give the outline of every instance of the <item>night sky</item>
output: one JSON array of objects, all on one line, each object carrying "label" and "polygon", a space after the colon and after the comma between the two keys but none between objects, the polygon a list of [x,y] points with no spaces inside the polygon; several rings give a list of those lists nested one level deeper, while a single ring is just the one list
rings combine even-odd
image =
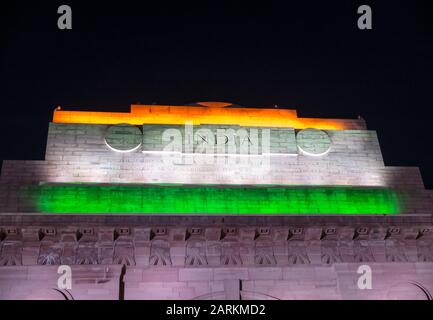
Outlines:
[{"label": "night sky", "polygon": [[[369,129],[377,130],[386,164],[396,166],[420,166],[427,187],[433,188],[433,8],[429,1],[298,1],[284,1],[285,5],[272,3],[240,2],[229,4],[219,1],[212,6],[205,2],[152,2],[64,1],[15,1],[15,5],[2,3],[0,25],[0,76],[1,138],[0,159],[43,159],[48,125],[55,107],[60,105],[65,109],[111,111],[127,111],[131,103],[185,104],[200,101],[227,101],[244,106],[293,108],[303,117],[357,118],[360,114],[367,122]],[[357,27],[357,8],[362,4],[371,5],[373,12],[373,30],[360,31]],[[62,3],[72,6],[72,30],[58,30],[57,25],[57,9]]]}]

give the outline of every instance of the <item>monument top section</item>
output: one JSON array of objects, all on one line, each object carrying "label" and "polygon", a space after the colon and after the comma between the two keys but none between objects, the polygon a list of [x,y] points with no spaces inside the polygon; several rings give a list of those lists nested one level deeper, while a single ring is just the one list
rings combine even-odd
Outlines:
[{"label": "monument top section", "polygon": [[0,215],[23,213],[27,214],[186,215],[360,215],[398,215],[403,214],[432,215],[432,193],[425,189],[418,168],[385,166],[376,132],[366,129],[364,120],[299,118],[295,110],[272,108],[248,108],[225,102],[199,102],[180,106],[162,105],[132,105],[129,112],[103,112],[55,110],[54,120],[49,126],[45,160],[4,161],[0,178]]},{"label": "monument top section", "polygon": [[265,108],[255,108],[239,107],[227,102],[199,102],[193,105],[171,106],[173,105],[139,105],[135,104],[131,105],[130,112],[109,112],[75,111],[63,110],[59,106],[54,112],[53,123],[62,123],[101,124],[106,125],[124,123],[133,125],[154,124],[172,124],[181,125],[188,121],[196,125],[208,124],[221,125],[233,125],[263,127],[273,127],[302,129],[311,128],[326,130],[365,130],[366,126],[365,121],[361,119],[335,119],[313,118],[298,118],[296,110],[291,109]]}]

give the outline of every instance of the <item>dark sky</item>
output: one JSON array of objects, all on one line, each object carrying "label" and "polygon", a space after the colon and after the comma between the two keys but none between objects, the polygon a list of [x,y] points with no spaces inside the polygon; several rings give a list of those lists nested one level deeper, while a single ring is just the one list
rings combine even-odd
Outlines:
[{"label": "dark sky", "polygon": [[[1,5],[0,81],[1,137],[0,159],[43,159],[48,123],[57,104],[66,108],[127,111],[131,102],[177,104],[199,101],[227,101],[246,106],[268,107],[277,104],[281,107],[298,109],[299,116],[355,118],[360,115],[365,118],[370,129],[377,130],[386,164],[401,166],[420,166],[427,187],[433,188],[433,15],[433,6],[427,1],[287,1],[279,4],[268,2],[216,2],[213,6],[204,1],[191,3],[186,1],[167,2],[89,1],[19,1]],[[373,30],[362,31],[357,28],[357,7],[362,4],[371,5],[373,12]],[[62,31],[57,28],[57,7],[62,4],[71,5],[73,14],[73,30]]]}]

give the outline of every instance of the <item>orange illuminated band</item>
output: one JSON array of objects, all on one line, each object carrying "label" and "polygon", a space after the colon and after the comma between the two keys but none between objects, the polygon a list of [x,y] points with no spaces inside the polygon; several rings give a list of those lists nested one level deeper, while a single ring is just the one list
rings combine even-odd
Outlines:
[{"label": "orange illuminated band", "polygon": [[114,124],[125,123],[133,125],[154,124],[168,124],[179,125],[183,124],[187,121],[191,121],[196,125],[208,124],[221,125],[235,125],[257,127],[282,127],[299,129],[312,128],[326,130],[362,130],[366,129],[365,122],[361,119],[346,120],[342,119],[330,119],[298,118],[295,110],[281,109],[240,108],[234,107],[230,107],[230,104],[216,103],[200,103],[199,105],[189,106],[147,105],[131,105],[131,111],[126,113],[118,112],[63,111],[59,106],[54,113],[53,122],[60,123],[101,124]]}]

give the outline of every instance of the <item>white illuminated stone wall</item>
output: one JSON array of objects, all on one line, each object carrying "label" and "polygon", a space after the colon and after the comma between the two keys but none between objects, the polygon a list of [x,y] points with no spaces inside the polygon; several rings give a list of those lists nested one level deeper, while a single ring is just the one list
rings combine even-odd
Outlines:
[{"label": "white illuminated stone wall", "polygon": [[[0,210],[4,212],[19,212],[19,201],[16,197],[16,189],[23,185],[43,183],[69,183],[73,182],[94,183],[140,183],[144,184],[161,183],[194,184],[232,184],[253,185],[257,184],[280,185],[381,186],[405,189],[408,193],[406,211],[413,213],[422,213],[431,212],[432,192],[424,189],[419,169],[415,167],[385,167],[383,161],[378,140],[375,131],[363,130],[331,130],[325,131],[331,142],[329,150],[322,156],[309,156],[297,148],[293,129],[271,129],[270,154],[248,157],[194,155],[193,163],[181,164],[166,162],[167,154],[158,151],[164,149],[166,142],[162,141],[161,132],[172,126],[151,126],[144,130],[144,144],[132,152],[117,152],[108,146],[105,140],[107,132],[111,126],[103,125],[50,123],[49,129],[45,161],[4,161],[0,181]],[[218,126],[206,126],[213,130]],[[145,152],[151,149],[156,152]]]},{"label": "white illuminated stone wall", "polygon": [[[316,157],[305,155],[301,152],[297,155],[269,155],[269,167],[260,166],[260,159],[244,159],[238,163],[228,157],[221,157],[210,164],[170,165],[162,161],[163,153],[143,153],[140,149],[130,153],[120,153],[112,150],[105,144],[104,135],[109,126],[101,125],[69,124],[60,124],[50,123],[45,161],[4,161],[1,180],[11,183],[23,181],[67,182],[139,183],[180,183],[249,184],[318,185],[390,186],[395,185],[422,186],[422,180],[418,168],[385,167],[383,161],[377,137],[374,131],[361,130],[327,131],[332,143],[330,150],[326,155]],[[162,143],[160,149],[164,148]]]}]

